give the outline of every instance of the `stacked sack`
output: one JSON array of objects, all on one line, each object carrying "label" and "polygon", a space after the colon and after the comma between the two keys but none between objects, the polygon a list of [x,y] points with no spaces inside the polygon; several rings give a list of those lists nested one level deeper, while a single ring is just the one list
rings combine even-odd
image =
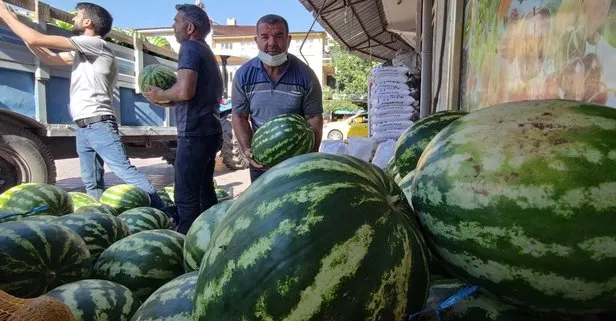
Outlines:
[{"label": "stacked sack", "polygon": [[412,95],[411,89],[408,84],[409,80],[409,68],[403,65],[401,66],[381,66],[373,68],[370,75],[370,99],[369,103],[370,113],[370,127],[371,137],[377,144],[388,140],[392,140],[396,141],[405,130],[413,124],[413,116],[418,113],[418,102]]}]

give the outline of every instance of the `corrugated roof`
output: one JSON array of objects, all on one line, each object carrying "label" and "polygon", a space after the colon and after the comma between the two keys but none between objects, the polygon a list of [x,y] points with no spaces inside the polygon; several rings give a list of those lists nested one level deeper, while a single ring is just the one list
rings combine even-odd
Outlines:
[{"label": "corrugated roof", "polygon": [[317,21],[327,30],[334,39],[351,52],[365,58],[384,60],[393,58],[396,51],[402,49],[409,50],[413,48],[397,34],[386,30],[387,23],[381,0],[299,0],[307,10],[317,17]]}]

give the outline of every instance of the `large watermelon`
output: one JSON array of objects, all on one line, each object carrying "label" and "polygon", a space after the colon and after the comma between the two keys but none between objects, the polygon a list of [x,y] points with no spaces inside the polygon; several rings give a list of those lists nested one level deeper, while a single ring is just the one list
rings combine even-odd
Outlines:
[{"label": "large watermelon", "polygon": [[101,253],[112,244],[130,234],[129,227],[120,219],[114,216],[108,214],[92,213],[79,213],[66,215],[58,218],[55,222],[56,223],[69,228],[79,234],[85,242],[90,252],[92,258],[92,262],[96,262]]},{"label": "large watermelon", "polygon": [[98,278],[117,282],[129,288],[142,302],[158,288],[174,278],[184,273],[182,251],[185,236],[172,230],[154,230],[139,232],[118,241],[105,250],[100,256],[94,267],[94,275]]},{"label": "large watermelon", "polygon": [[0,194],[0,209],[6,212],[21,213],[26,213],[35,208],[41,206],[47,206],[47,209],[38,213],[58,216],[71,213],[73,212],[73,204],[69,194],[65,191],[53,185],[41,183],[26,183],[14,186]]},{"label": "large watermelon", "polygon": [[407,316],[422,309],[428,290],[428,278],[425,253],[418,235],[407,216],[410,210],[400,190],[383,171],[373,165],[356,158],[339,154],[311,153],[290,159],[269,170],[234,201],[209,242],[201,264],[195,299],[195,321],[214,320],[406,320]]},{"label": "large watermelon", "polygon": [[118,211],[109,205],[100,203],[102,204],[100,204],[83,206],[75,210],[74,213],[96,213],[107,214],[115,216],[119,215]]},{"label": "large watermelon", "polygon": [[94,205],[98,204],[98,201],[92,196],[82,192],[68,192],[69,195],[73,203],[74,212],[75,211],[84,206],[90,205]]},{"label": "large watermelon", "polygon": [[402,133],[396,144],[395,153],[395,163],[399,173],[402,178],[415,169],[418,160],[426,147],[433,138],[443,129],[455,120],[467,114],[467,112],[461,111],[443,111],[431,115],[421,119],[416,122],[410,127]]},{"label": "large watermelon", "polygon": [[0,289],[12,295],[23,298],[31,298],[44,294],[49,290],[61,285],[89,277],[91,272],[92,264],[89,252],[85,243],[79,235],[67,228],[57,224],[46,222],[17,221],[0,224]]},{"label": "large watermelon", "polygon": [[[140,91],[143,92],[147,90],[149,86],[153,86],[158,87],[164,90],[171,88],[177,81],[177,77],[175,71],[171,68],[165,65],[159,64],[152,64],[144,67],[141,71],[138,76],[138,83]],[[166,103],[169,101],[161,101],[160,103]]]},{"label": "large watermelon", "polygon": [[554,310],[572,313],[615,310],[616,284],[616,223],[616,127],[616,109],[574,101],[546,100],[502,104],[477,111],[455,121],[437,135],[426,149],[417,166],[412,191],[413,206],[426,230],[426,238],[435,252],[459,278],[482,287],[511,302],[546,311]]},{"label": "large watermelon", "polygon": [[163,212],[157,209],[149,207],[138,207],[126,211],[119,215],[118,218],[125,222],[132,234],[147,230],[168,229],[171,227],[171,222],[168,216]]},{"label": "large watermelon", "polygon": [[299,155],[308,153],[313,150],[314,142],[314,134],[308,122],[303,116],[296,114],[282,114],[271,119],[258,128],[254,134],[252,139],[251,150],[254,160],[260,164],[269,168],[289,158]]},{"label": "large watermelon", "polygon": [[180,276],[174,279],[157,290],[145,301],[134,315],[132,321],[193,321],[193,299],[195,292],[195,288],[199,272],[195,271]]},{"label": "large watermelon", "polygon": [[139,307],[140,303],[139,301],[128,288],[120,284],[104,280],[98,280],[88,279],[66,284],[56,288],[46,294],[45,296],[52,297],[68,305],[72,313],[77,321],[130,321],[132,316]]},{"label": "large watermelon", "polygon": [[147,207],[151,205],[151,200],[149,194],[135,186],[127,184],[119,184],[111,187],[105,190],[102,195],[100,200],[101,202],[110,206],[120,213],[133,208],[142,207]]},{"label": "large watermelon", "polygon": [[196,218],[186,235],[183,251],[184,255],[184,267],[187,272],[198,270],[206,248],[211,238],[211,237],[219,223],[226,214],[227,211],[234,201],[230,200],[214,205],[205,211]]}]

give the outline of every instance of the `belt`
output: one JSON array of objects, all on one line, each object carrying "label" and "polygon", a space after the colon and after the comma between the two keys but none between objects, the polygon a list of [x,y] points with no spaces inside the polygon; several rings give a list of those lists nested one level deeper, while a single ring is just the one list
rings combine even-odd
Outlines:
[{"label": "belt", "polygon": [[114,120],[115,122],[115,116],[111,115],[102,115],[98,116],[95,116],[87,118],[81,119],[76,120],[75,122],[79,128],[84,128],[94,123],[109,120]]}]

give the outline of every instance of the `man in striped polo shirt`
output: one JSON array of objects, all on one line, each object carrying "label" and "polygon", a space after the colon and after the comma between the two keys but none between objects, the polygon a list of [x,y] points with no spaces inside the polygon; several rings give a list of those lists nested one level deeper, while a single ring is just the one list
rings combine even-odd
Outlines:
[{"label": "man in striped polo shirt", "polygon": [[252,135],[260,126],[272,118],[281,114],[292,113],[303,115],[307,119],[315,133],[315,143],[314,152],[318,151],[321,141],[323,121],[322,91],[319,81],[314,72],[309,66],[293,55],[287,52],[291,41],[287,22],[284,18],[277,15],[266,15],[259,19],[256,26],[257,34],[255,38],[259,51],[258,56],[245,63],[237,72],[233,82],[232,101],[232,126],[242,152],[250,161],[250,177],[253,182],[268,169],[252,160],[251,147]]}]

